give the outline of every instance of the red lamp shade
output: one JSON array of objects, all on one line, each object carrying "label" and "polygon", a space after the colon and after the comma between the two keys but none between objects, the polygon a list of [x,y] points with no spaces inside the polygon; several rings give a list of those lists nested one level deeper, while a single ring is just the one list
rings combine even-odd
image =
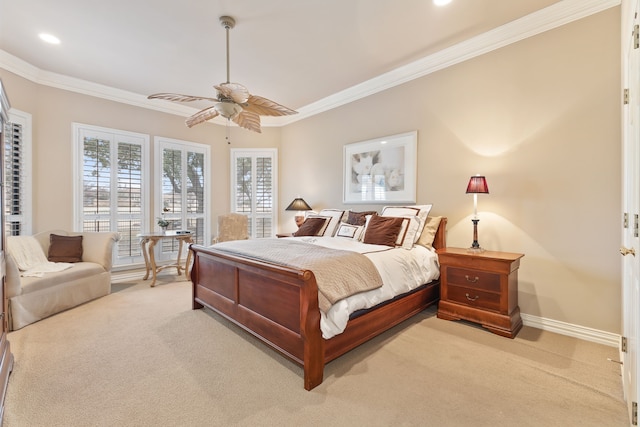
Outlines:
[{"label": "red lamp shade", "polygon": [[472,193],[476,194],[483,193],[489,193],[488,186],[485,177],[477,175],[471,177],[467,186],[466,193]]}]

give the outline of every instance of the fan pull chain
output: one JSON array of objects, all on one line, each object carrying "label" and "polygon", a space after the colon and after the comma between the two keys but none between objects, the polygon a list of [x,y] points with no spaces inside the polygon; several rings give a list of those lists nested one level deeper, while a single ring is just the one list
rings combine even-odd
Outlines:
[{"label": "fan pull chain", "polygon": [[225,138],[228,144],[229,146],[231,142],[230,139],[230,119],[227,119],[226,132],[226,136]]}]

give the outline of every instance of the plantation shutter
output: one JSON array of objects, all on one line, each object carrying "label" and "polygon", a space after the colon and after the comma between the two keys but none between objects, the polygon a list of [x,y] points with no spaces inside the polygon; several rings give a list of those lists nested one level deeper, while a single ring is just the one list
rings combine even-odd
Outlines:
[{"label": "plantation shutter", "polygon": [[4,145],[5,153],[4,175],[5,185],[5,229],[7,234],[12,236],[32,234],[31,225],[31,143],[30,139],[31,115],[14,110],[10,115],[10,121],[6,124]]},{"label": "plantation shutter", "polygon": [[148,229],[146,222],[148,199],[148,183],[145,179],[147,166],[147,148],[148,136],[128,132],[83,125],[75,125],[80,155],[78,160],[81,173],[81,182],[76,192],[79,201],[77,209],[79,231],[115,231],[121,234],[114,260],[114,265],[121,265],[139,263],[143,260],[138,235]]},{"label": "plantation shutter", "polygon": [[275,192],[276,186],[277,167],[276,159],[277,151],[273,149],[257,149],[255,150],[232,150],[232,188],[231,203],[233,212],[247,215],[249,219],[249,235],[253,238],[263,238],[275,236],[277,219],[276,210],[276,196]]},{"label": "plantation shutter", "polygon": [[[207,245],[210,241],[210,228],[206,219],[210,216],[209,199],[209,155],[210,150],[208,146],[186,141],[182,141],[161,137],[156,137],[155,144],[161,156],[156,163],[160,194],[156,197],[156,217],[161,217],[169,222],[168,230],[186,230],[191,231],[194,243]],[[161,259],[167,259],[175,257],[179,245],[176,239],[163,239],[161,243]]]}]

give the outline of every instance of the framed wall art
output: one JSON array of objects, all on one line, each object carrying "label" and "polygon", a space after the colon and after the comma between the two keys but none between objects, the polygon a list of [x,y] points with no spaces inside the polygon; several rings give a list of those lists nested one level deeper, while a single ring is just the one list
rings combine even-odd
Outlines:
[{"label": "framed wall art", "polygon": [[404,133],[345,145],[344,152],[343,203],[415,203],[416,195],[417,131]]}]

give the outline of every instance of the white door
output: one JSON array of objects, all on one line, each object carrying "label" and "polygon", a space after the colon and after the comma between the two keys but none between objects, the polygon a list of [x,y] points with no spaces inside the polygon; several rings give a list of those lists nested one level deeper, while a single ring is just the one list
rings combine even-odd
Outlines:
[{"label": "white door", "polygon": [[640,336],[640,247],[638,234],[640,207],[640,48],[638,48],[638,16],[640,0],[629,0],[624,2],[622,31],[624,87],[628,89],[628,100],[623,110],[623,210],[625,217],[625,224],[623,229],[621,253],[624,257],[622,262],[623,294],[622,306],[623,310],[623,329],[622,334],[626,339],[626,350],[622,354],[622,374],[624,391],[632,424],[637,424],[637,408],[640,370],[638,366],[638,348]]}]

